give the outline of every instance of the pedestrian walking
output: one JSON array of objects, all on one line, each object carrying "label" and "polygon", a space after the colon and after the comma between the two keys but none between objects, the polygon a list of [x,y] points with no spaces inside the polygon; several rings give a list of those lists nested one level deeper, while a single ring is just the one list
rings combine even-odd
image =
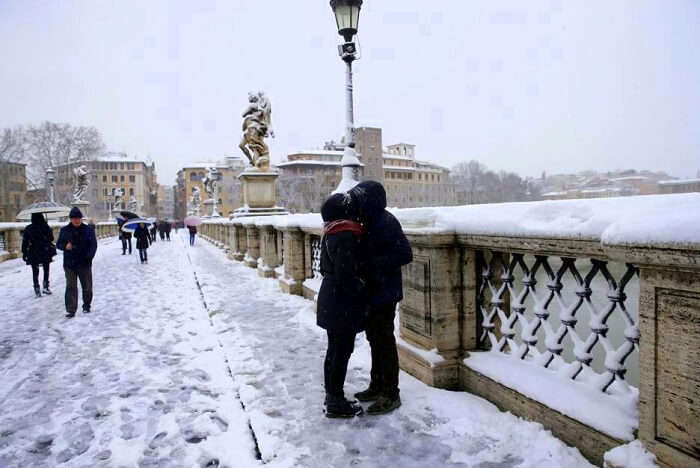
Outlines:
[{"label": "pedestrian walking", "polygon": [[194,226],[188,225],[187,228],[189,232],[189,240],[190,246],[193,246],[195,242],[195,237],[197,233],[197,229],[196,226]]},{"label": "pedestrian walking", "polygon": [[168,241],[170,241],[170,235],[173,223],[169,222],[168,221],[165,225],[165,232],[167,240]]},{"label": "pedestrian walking", "polygon": [[413,258],[411,248],[398,220],[386,210],[386,193],[382,185],[375,181],[363,181],[350,190],[349,194],[360,210],[363,226],[367,233],[368,263],[368,292],[370,307],[366,328],[366,335],[371,348],[371,378],[369,388],[354,395],[359,401],[375,401],[367,410],[368,414],[383,414],[398,408],[401,404],[399,393],[398,380],[399,371],[398,356],[394,334],[394,324],[396,305],[403,299],[401,267],[411,262]]},{"label": "pedestrian walking", "polygon": [[317,325],[326,330],[328,342],[324,365],[325,402],[324,407],[326,416],[330,418],[347,418],[361,414],[363,410],[359,404],[347,400],[343,390],[349,359],[353,351],[356,334],[364,330],[367,315],[366,266],[366,248],[363,244],[363,229],[359,221],[359,212],[347,195],[334,194],[325,201],[321,209],[324,226],[321,244],[320,267],[323,278],[317,301]]},{"label": "pedestrian walking", "polygon": [[136,247],[139,251],[140,263],[148,263],[147,249],[152,241],[152,237],[146,224],[144,223],[139,223],[138,227],[134,230],[134,236],[136,239]]},{"label": "pedestrian walking", "polygon": [[53,233],[42,213],[32,213],[31,218],[31,223],[25,228],[22,239],[21,249],[24,261],[31,266],[33,279],[34,290],[36,297],[41,297],[42,293],[39,283],[39,275],[40,265],[43,269],[43,294],[49,295],[52,293],[49,286],[50,264],[53,258],[56,254],[56,248],[53,242],[54,238]]},{"label": "pedestrian walking", "polygon": [[65,303],[67,319],[75,316],[78,304],[78,290],[77,283],[79,279],[82,291],[83,313],[90,313],[93,294],[91,265],[97,249],[97,241],[94,229],[82,222],[83,215],[77,207],[73,207],[69,214],[70,222],[61,229],[56,247],[64,252],[63,257],[63,263],[66,280]]},{"label": "pedestrian walking", "polygon": [[153,222],[153,223],[150,230],[150,243],[154,243],[156,242],[157,230],[158,223],[157,220]]},{"label": "pedestrian walking", "polygon": [[121,218],[117,220],[119,232],[119,239],[121,240],[122,248],[122,255],[126,255],[127,247],[128,245],[128,252],[130,256],[132,253],[132,236],[130,232],[125,232],[121,229],[126,220]]}]

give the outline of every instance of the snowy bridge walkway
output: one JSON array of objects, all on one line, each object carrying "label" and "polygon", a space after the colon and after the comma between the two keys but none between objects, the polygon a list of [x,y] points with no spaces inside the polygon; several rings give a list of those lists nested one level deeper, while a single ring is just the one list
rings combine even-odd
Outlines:
[{"label": "snowy bridge walkway", "polygon": [[[431,389],[402,372],[401,379],[403,406],[391,415],[330,421],[322,416],[322,364],[326,336],[314,325],[313,302],[281,293],[275,281],[259,279],[255,271],[226,259],[222,252],[202,241],[190,249],[179,236],[172,242],[157,242],[149,251],[149,265],[139,265],[135,255],[122,257],[117,240],[102,240],[93,267],[95,297],[92,314],[63,318],[64,280],[59,258],[52,266],[53,296],[33,298],[29,268],[17,260],[0,263],[0,466],[62,466],[71,467],[118,466],[196,467],[299,466],[314,467],[345,466],[571,467],[590,466],[577,451],[562,444],[538,424],[523,421],[470,394]],[[369,350],[362,334],[350,364],[346,389],[349,395],[367,385]]]}]

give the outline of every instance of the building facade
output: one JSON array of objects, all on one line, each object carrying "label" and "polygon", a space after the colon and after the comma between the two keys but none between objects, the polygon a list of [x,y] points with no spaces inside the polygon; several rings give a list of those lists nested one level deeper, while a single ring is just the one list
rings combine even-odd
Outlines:
[{"label": "building facade", "polygon": [[664,180],[658,182],[659,192],[664,194],[679,193],[700,192],[700,177],[693,179],[686,179]]},{"label": "building facade", "polygon": [[26,165],[21,163],[5,162],[0,162],[0,221],[15,221],[17,215],[26,204],[26,194],[27,190],[26,177]]},{"label": "building facade", "polygon": [[[219,161],[207,161],[191,163],[182,168],[177,175],[177,183],[175,187],[175,214],[178,219],[182,219],[187,215],[188,205],[195,187],[199,188],[202,202],[206,201],[209,197],[204,188],[203,180],[207,176],[209,168],[213,167],[221,171],[221,179],[218,184],[217,211],[222,216],[228,216],[235,210],[241,206],[241,183],[237,177],[246,167],[242,158],[233,156]],[[202,203],[200,213],[203,216],[207,214],[205,205]]]},{"label": "building facade", "polygon": [[175,187],[173,186],[158,185],[157,208],[157,217],[160,219],[166,219],[171,220],[175,219]]},{"label": "building facade", "polygon": [[[360,127],[355,130],[356,150],[363,165],[361,169],[361,180],[375,180],[384,184],[387,192],[387,202],[389,206],[401,208],[446,205],[456,204],[455,189],[449,178],[449,170],[432,162],[416,160],[415,145],[401,143],[383,147],[381,128]],[[287,160],[277,165],[281,173],[277,183],[278,202],[291,212],[318,212],[322,203],[338,185],[341,179],[341,167],[340,162],[343,154],[344,144],[331,141],[324,144],[323,149],[302,151],[288,155]]]},{"label": "building facade", "polygon": [[91,218],[97,221],[113,218],[113,212],[116,194],[120,188],[124,190],[124,206],[128,207],[129,202],[132,198],[136,200],[138,214],[150,217],[157,215],[157,202],[158,188],[155,164],[136,159],[121,153],[107,153],[94,160],[67,163],[56,167],[56,198],[63,203],[69,205],[72,200],[74,178],[73,169],[85,164],[89,174],[89,185],[84,199],[90,203],[88,210]]}]

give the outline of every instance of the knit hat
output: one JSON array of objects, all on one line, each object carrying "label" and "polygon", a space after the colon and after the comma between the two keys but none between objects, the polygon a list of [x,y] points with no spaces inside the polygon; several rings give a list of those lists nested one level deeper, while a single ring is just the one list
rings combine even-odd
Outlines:
[{"label": "knit hat", "polygon": [[73,207],[70,212],[69,214],[69,218],[83,218],[83,214],[82,213],[78,207]]}]

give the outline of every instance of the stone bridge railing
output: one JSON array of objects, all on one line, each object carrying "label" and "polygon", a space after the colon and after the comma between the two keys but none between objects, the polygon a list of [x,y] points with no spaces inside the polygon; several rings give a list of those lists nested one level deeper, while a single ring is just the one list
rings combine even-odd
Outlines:
[{"label": "stone bridge railing", "polygon": [[[15,258],[21,258],[21,233],[29,223],[23,222],[4,222],[0,224],[0,262]],[[96,223],[95,228],[96,234],[98,239],[115,236],[119,233],[116,222],[106,222]],[[54,235],[54,239],[57,239],[61,227],[67,224],[67,222],[50,222],[49,224],[53,231]]]},{"label": "stone bridge railing", "polygon": [[[574,446],[595,463],[601,464],[604,451],[639,437],[664,466],[697,466],[700,460],[700,216],[700,193],[598,200],[546,202],[402,210],[393,212],[402,223],[414,251],[414,261],[403,269],[404,299],[399,307],[400,327],[399,350],[402,369],[432,386],[473,392],[520,416],[541,422],[561,439]],[[312,215],[206,220],[199,232],[225,250],[230,257],[256,269],[261,276],[278,278],[282,291],[313,298],[320,284],[318,265],[321,230],[321,216]]]}]

